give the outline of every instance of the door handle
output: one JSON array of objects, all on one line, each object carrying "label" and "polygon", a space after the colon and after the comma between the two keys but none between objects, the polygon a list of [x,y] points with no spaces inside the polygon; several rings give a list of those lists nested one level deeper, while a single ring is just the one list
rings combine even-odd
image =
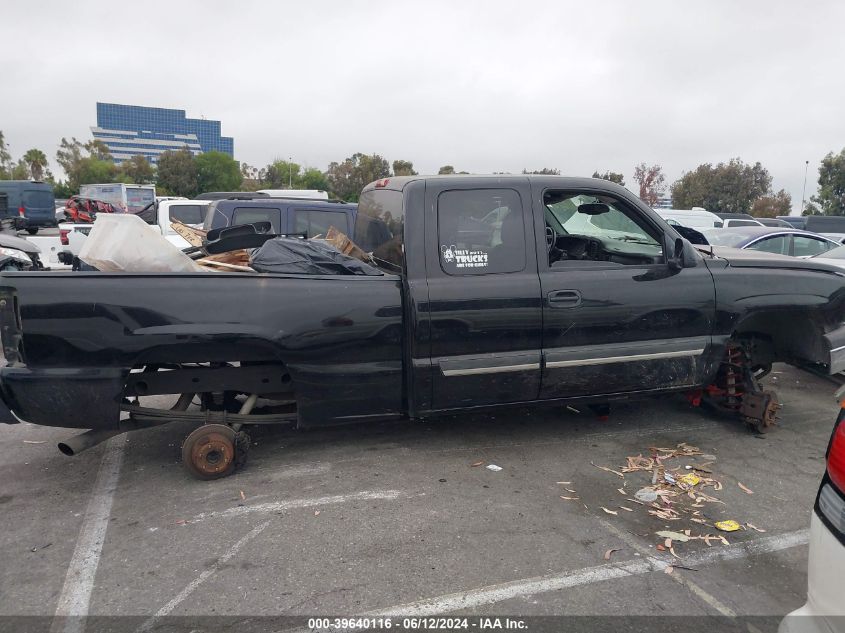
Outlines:
[{"label": "door handle", "polygon": [[582,298],[581,293],[575,290],[561,290],[548,293],[547,297],[550,307],[563,308],[567,308],[576,307],[581,304]]}]

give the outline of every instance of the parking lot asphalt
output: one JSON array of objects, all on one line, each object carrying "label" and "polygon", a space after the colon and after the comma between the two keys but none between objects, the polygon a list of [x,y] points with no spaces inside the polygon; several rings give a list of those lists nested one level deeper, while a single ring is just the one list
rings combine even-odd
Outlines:
[{"label": "parking lot asphalt", "polygon": [[[253,443],[246,468],[229,478],[208,482],[193,480],[180,465],[180,444],[191,427],[176,423],[119,437],[70,459],[58,453],[56,443],[74,432],[25,424],[0,427],[0,615],[52,615],[57,612],[139,616],[412,613],[522,614],[781,615],[803,604],[806,596],[807,528],[837,407],[832,382],[780,365],[765,383],[778,391],[783,404],[777,429],[759,437],[736,422],[693,407],[680,395],[614,405],[609,420],[599,420],[585,408],[531,408],[410,422],[298,431],[266,427],[250,430]],[[717,533],[711,526],[656,517],[628,499],[646,482],[643,473],[615,474],[631,455],[649,455],[649,446],[673,447],[684,441],[717,458],[710,468],[724,488],[709,493],[723,503],[705,503],[702,516],[709,522],[731,519],[758,527],[724,535],[730,543],[673,542],[676,557],[657,550],[657,531],[690,529],[692,534]]]}]

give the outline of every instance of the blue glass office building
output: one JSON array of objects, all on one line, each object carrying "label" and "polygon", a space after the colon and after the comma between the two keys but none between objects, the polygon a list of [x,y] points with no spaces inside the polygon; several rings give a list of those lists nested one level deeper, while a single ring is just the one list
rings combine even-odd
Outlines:
[{"label": "blue glass office building", "polygon": [[97,126],[91,128],[93,136],[107,145],[117,165],[135,155],[145,156],[154,165],[162,152],[188,148],[194,155],[209,151],[221,151],[233,157],[233,138],[221,136],[221,121],[187,118],[184,110],[104,103],[97,102]]}]

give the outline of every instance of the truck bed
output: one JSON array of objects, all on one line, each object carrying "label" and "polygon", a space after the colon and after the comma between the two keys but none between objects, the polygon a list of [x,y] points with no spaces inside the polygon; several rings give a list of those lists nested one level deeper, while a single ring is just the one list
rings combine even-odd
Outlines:
[{"label": "truck bed", "polygon": [[[0,307],[17,306],[17,319],[13,310],[2,309],[4,353],[11,366],[4,370],[4,394],[14,399],[12,409],[21,419],[38,424],[102,429],[116,423],[125,380],[130,369],[153,364],[267,362],[283,362],[293,378],[300,406],[300,421],[306,424],[373,411],[372,398],[380,399],[378,410],[399,414],[402,402],[402,293],[400,277],[258,275],[254,274],[186,274],[54,273],[3,274],[0,278]],[[343,393],[332,392],[330,411],[321,395],[332,389],[332,382],[344,385]],[[65,419],[53,419],[59,398]]]}]

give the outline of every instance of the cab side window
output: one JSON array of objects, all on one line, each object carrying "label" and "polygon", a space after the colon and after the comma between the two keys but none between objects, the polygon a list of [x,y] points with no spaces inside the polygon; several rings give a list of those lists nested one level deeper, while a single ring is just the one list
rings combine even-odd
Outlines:
[{"label": "cab side window", "polygon": [[642,265],[665,263],[661,232],[629,205],[610,196],[570,191],[547,191],[544,195],[547,245],[549,249],[549,262],[551,266],[567,265],[570,261],[585,262],[608,262],[626,265]]},{"label": "cab side window", "polygon": [[438,242],[441,268],[448,275],[472,275],[519,272],[526,268],[526,248],[523,209],[521,199],[516,191],[509,189],[447,190],[439,195],[437,204]]}]

